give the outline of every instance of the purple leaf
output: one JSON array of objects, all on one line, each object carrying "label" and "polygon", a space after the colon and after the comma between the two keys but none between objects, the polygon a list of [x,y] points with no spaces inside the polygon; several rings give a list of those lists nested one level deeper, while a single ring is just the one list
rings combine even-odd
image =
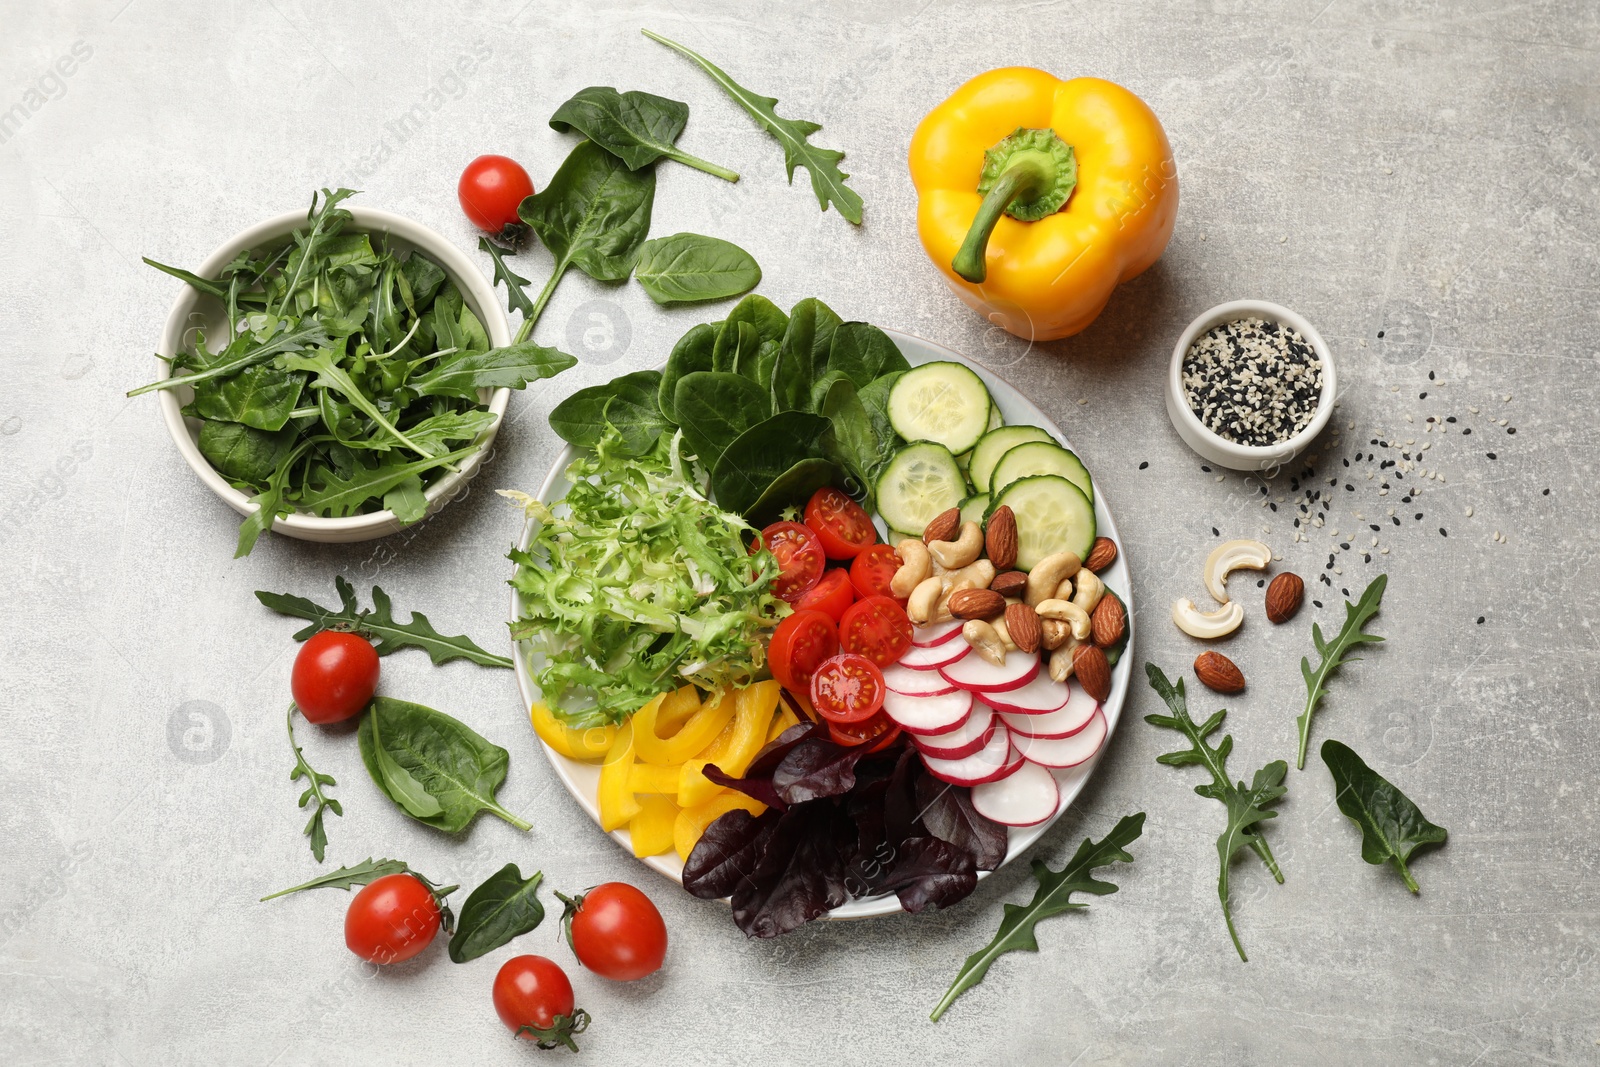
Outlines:
[{"label": "purple leaf", "polygon": [[748,878],[742,879],[732,893],[733,918],[740,929],[750,937],[773,938],[794,929],[842,904],[848,897],[845,882],[845,856],[854,849],[854,826],[837,805],[826,800],[794,806],[780,816],[759,864]]},{"label": "purple leaf", "polygon": [[757,868],[780,817],[780,812],[769,811],[757,818],[741,808],[726,813],[709,825],[685,862],[682,881],[685,890],[700,898],[717,899],[731,895],[741,881]]},{"label": "purple leaf", "polygon": [[866,746],[845,747],[828,740],[813,738],[800,742],[781,761],[772,774],[772,786],[779,798],[787,804],[794,805],[821,798],[838,796],[850,792],[856,785],[855,766],[866,754],[863,750]]},{"label": "purple leaf", "polygon": [[790,752],[803,741],[826,734],[819,724],[807,721],[788,728],[776,739],[763,748],[751,763],[742,778],[731,777],[714,764],[707,765],[702,771],[708,779],[720,785],[737,790],[781,812],[789,806],[777,793],[772,784],[773,772]]},{"label": "purple leaf", "polygon": [[914,837],[906,840],[880,887],[881,891],[895,891],[905,911],[915,914],[932,907],[946,908],[969,896],[978,882],[972,855],[957,846],[933,837]]},{"label": "purple leaf", "polygon": [[1009,845],[1008,833],[1004,827],[984,817],[973,808],[968,788],[947,784],[925,774],[918,779],[916,792],[923,823],[932,836],[970,853],[978,870],[995,870],[1004,859]]}]

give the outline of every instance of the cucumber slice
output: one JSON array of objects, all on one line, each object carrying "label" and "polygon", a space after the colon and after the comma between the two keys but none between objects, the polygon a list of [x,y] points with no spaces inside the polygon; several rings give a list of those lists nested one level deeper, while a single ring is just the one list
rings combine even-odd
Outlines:
[{"label": "cucumber slice", "polygon": [[1036,426],[1003,426],[985,434],[973,449],[969,472],[975,489],[980,492],[991,492],[991,475],[995,466],[1008,450],[1031,441],[1055,442],[1048,432]]},{"label": "cucumber slice", "polygon": [[942,445],[953,454],[965,453],[975,445],[987,428],[993,403],[981,379],[969,367],[953,362],[933,362],[916,367],[902,374],[891,389],[887,409],[890,422],[897,433],[909,442],[928,441]]},{"label": "cucumber slice", "polygon": [[921,530],[936,516],[952,507],[957,507],[967,495],[966,481],[949,450],[938,443],[920,442],[901,449],[885,467],[876,486],[877,508],[889,528],[899,530]]},{"label": "cucumber slice", "polygon": [[1002,415],[999,411],[997,404],[991,404],[991,408],[990,415],[986,429],[986,432],[992,431],[1000,427],[1004,424]]},{"label": "cucumber slice", "polygon": [[1010,506],[1015,516],[1018,533],[1017,568],[1029,570],[1045,557],[1061,551],[1072,551],[1082,559],[1087,558],[1096,536],[1096,522],[1093,505],[1075,483],[1059,475],[1036,475],[1013,482],[993,500],[993,507]]},{"label": "cucumber slice", "polygon": [[1094,499],[1092,480],[1087,470],[1075,453],[1053,442],[1036,442],[1019,444],[1006,452],[995,466],[990,477],[991,493],[1001,493],[1010,484],[1022,478],[1036,475],[1053,474],[1065,477],[1076,485],[1092,503]]},{"label": "cucumber slice", "polygon": [[990,499],[989,493],[979,493],[969,497],[960,504],[960,518],[963,523],[970,521],[983,525]]}]

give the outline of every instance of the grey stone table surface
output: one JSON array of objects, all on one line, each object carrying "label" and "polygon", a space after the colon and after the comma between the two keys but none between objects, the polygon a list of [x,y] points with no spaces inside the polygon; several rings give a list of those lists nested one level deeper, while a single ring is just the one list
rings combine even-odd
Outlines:
[{"label": "grey stone table surface", "polygon": [[[1600,7],[1577,0],[1502,5],[1350,0],[1179,3],[649,4],[18,2],[0,3],[0,309],[8,382],[0,397],[0,563],[10,595],[0,628],[0,854],[0,1061],[19,1064],[528,1063],[492,1013],[489,983],[503,958],[535,950],[567,964],[593,1019],[582,1060],[609,1063],[1507,1064],[1600,1062],[1596,535]],[[1019,862],[946,913],[812,926],[774,943],[745,941],[720,905],[693,900],[616,848],[563,791],[537,752],[510,674],[401,654],[384,662],[384,689],[460,714],[514,755],[502,799],[536,823],[526,836],[490,818],[452,839],[411,824],[374,790],[347,732],[303,730],[308,757],[340,780],[328,865],[391,854],[470,886],[510,860],[566,889],[629,878],[658,900],[673,935],[668,967],[647,982],[612,986],[576,968],[553,923],[473,964],[453,966],[440,950],[371,978],[340,943],[344,896],[324,892],[258,905],[262,893],[312,876],[282,725],[294,628],[254,602],[258,588],[327,597],[338,573],[501,647],[515,514],[490,488],[535,488],[558,450],[544,417],[572,389],[654,364],[705,309],[658,310],[638,288],[566,279],[537,331],[584,362],[515,400],[492,463],[466,499],[404,535],[338,548],[267,538],[247,560],[231,559],[237,521],[182,464],[141,384],[177,284],[138,258],[193,265],[234,232],[337,184],[432,227],[480,259],[453,192],[459,168],[482,151],[519,157],[542,186],[572,142],[545,124],[556,104],[590,83],[646,89],[692,103],[684,147],[742,171],[737,186],[673,165],[660,171],[655,232],[712,232],[752,250],[779,305],[818,295],[841,312],[952,345],[1016,383],[1072,435],[1115,508],[1136,578],[1138,658],[1183,671],[1200,649],[1165,618],[1173,597],[1200,594],[1199,565],[1219,536],[1266,539],[1322,603],[1283,628],[1263,624],[1254,583],[1241,583],[1251,620],[1228,648],[1251,684],[1228,703],[1236,773],[1291,755],[1311,620],[1337,626],[1342,592],[1388,572],[1380,645],[1338,679],[1315,733],[1345,739],[1452,832],[1447,846],[1417,861],[1420,897],[1359,857],[1359,832],[1335,807],[1330,776],[1314,757],[1266,830],[1286,874],[1280,887],[1252,860],[1234,868],[1235,912],[1250,963],[1233,954],[1215,898],[1219,806],[1192,793],[1196,773],[1155,764],[1173,738],[1141,721],[1159,705],[1140,684],[1089,790],[1032,853],[1054,865],[1127,812],[1150,815],[1114,895],[1040,928],[1041,952],[1009,955],[936,1026],[926,1016],[959,966],[1033,882]],[[1182,177],[1178,229],[1164,257],[1078,338],[1033,346],[989,328],[950,295],[918,246],[905,154],[915,121],[969,76],[1008,63],[1111,78],[1146,98],[1169,131]],[[1249,295],[1296,307],[1325,333],[1341,369],[1340,437],[1319,442],[1315,472],[1292,484],[1205,471],[1166,423],[1160,387],[1175,336],[1204,307]],[[867,204],[858,229],[783,180],[781,152],[696,69],[638,34],[644,25],[686,42],[823,130]],[[1296,540],[1297,504],[1312,487],[1331,499],[1324,523]],[[1401,448],[1413,470],[1378,495]],[[550,260],[537,250],[517,264],[537,280]]]}]

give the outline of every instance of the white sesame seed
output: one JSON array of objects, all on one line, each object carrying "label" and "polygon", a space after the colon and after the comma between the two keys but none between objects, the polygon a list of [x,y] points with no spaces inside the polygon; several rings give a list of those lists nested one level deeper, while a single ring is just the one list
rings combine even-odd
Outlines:
[{"label": "white sesame seed", "polygon": [[1509,402],[1512,398],[1512,394],[1508,393],[1503,395],[1503,402]]},{"label": "white sesame seed", "polygon": [[1390,549],[1387,547],[1385,547],[1380,550],[1380,554],[1386,555],[1390,553]]},{"label": "white sesame seed", "polygon": [[1465,515],[1469,517],[1473,516],[1474,512],[1473,507],[1469,506],[1465,508]]}]

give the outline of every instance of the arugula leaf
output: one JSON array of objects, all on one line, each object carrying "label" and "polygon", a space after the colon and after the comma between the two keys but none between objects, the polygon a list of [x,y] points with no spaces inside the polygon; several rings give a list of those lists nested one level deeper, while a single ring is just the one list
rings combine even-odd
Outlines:
[{"label": "arugula leaf", "polygon": [[381,696],[375,698],[360,723],[358,737],[362,759],[375,783],[416,820],[453,834],[465,828],[480,811],[489,811],[519,829],[528,832],[532,825],[501,806],[494,795],[506,777],[510,754],[449,715],[421,705]]},{"label": "arugula leaf", "polygon": [[[714,369],[713,352],[719,333],[719,324],[700,324],[687,331],[673,347],[661,376],[658,392],[658,408],[668,423],[677,424],[678,420],[675,404],[676,383],[684,376],[697,371],[709,371]],[[747,297],[745,302],[755,298]]]},{"label": "arugula leaf", "polygon": [[533,304],[522,287],[529,285],[529,280],[518,275],[506,265],[502,257],[516,255],[516,249],[502,247],[490,241],[485,237],[479,237],[479,248],[490,255],[494,265],[494,285],[504,284],[507,290],[508,311],[520,311],[525,319],[533,316]]},{"label": "arugula leaf", "polygon": [[373,402],[365,395],[346,370],[337,364],[338,354],[324,347],[308,355],[286,355],[281,362],[289,369],[313,372],[313,387],[337,390],[353,406],[386,430],[405,446],[425,457],[430,457],[436,454],[410,439],[390,422]]},{"label": "arugula leaf", "polygon": [[477,402],[478,390],[505,387],[522,390],[530,381],[552,377],[575,365],[578,359],[554,348],[541,346],[529,341],[522,341],[505,347],[482,351],[463,351],[439,360],[426,372],[408,381],[407,385],[420,397],[435,396],[456,397]]},{"label": "arugula leaf", "polygon": [[189,271],[164,264],[147,257],[141,257],[145,264],[181,280],[202,293],[221,299],[226,299],[227,293],[223,286],[203,278]]},{"label": "arugula leaf", "polygon": [[308,321],[279,332],[264,342],[253,346],[246,343],[239,344],[237,353],[232,346],[203,369],[189,374],[171,376],[130,391],[125,395],[132,397],[159,390],[166,390],[232,376],[249,367],[264,363],[281,355],[308,347],[328,344],[331,340],[320,322]]},{"label": "arugula leaf", "polygon": [[390,859],[374,860],[370,857],[362,863],[338,869],[301,884],[259,898],[262,902],[310,889],[331,888],[349,891],[356,886],[366,885],[391,874],[407,874],[415,878],[428,888],[441,913],[441,928],[448,933],[454,929],[455,922],[453,912],[444,899],[460,887],[456,885],[442,886],[411,868],[406,862]]},{"label": "arugula leaf", "polygon": [[560,106],[550,119],[549,126],[559,132],[577,131],[619,158],[632,170],[637,170],[664,156],[731,182],[738,181],[738,173],[692,156],[674,145],[688,120],[689,110],[685,103],[638,91],[620,93],[612,87],[593,86],[580,91]]},{"label": "arugula leaf", "polygon": [[338,800],[329,798],[324,794],[323,787],[338,784],[333,776],[315,771],[305,759],[302,749],[295,741],[293,726],[295,704],[290,704],[287,715],[287,733],[297,761],[289,776],[292,783],[303,778],[308,783],[298,802],[298,807],[304,810],[312,800],[316,800],[316,807],[303,832],[310,838],[310,847],[315,859],[320,863],[324,860],[327,838],[324,825],[324,813],[330,810],[337,816],[343,816],[342,806]]},{"label": "arugula leaf", "polygon": [[418,521],[427,515],[428,503],[420,476],[414,474],[388,490],[383,496],[383,506],[394,513],[399,522],[410,523]]},{"label": "arugula leaf", "polygon": [[1132,862],[1133,858],[1125,848],[1141,835],[1146,813],[1140,812],[1122,818],[1099,843],[1086,837],[1062,871],[1052,871],[1043,860],[1035,858],[1030,865],[1038,884],[1033,899],[1026,905],[1006,903],[998,932],[989,945],[968,957],[952,984],[929,1017],[936,1022],[961,994],[980,983],[995,960],[1008,951],[1037,951],[1036,926],[1040,920],[1074,909],[1085,908],[1088,904],[1069,900],[1073,892],[1107,895],[1116,892],[1118,886],[1093,877],[1093,869],[1117,862]]},{"label": "arugula leaf", "polygon": [[1339,809],[1362,829],[1362,858],[1373,866],[1391,862],[1402,876],[1405,885],[1415,895],[1419,889],[1406,864],[1420,847],[1445,844],[1448,834],[1446,829],[1430,822],[1406,795],[1372,769],[1352,750],[1337,740],[1328,739],[1321,747],[1321,756],[1333,777]]},{"label": "arugula leaf", "polygon": [[1147,662],[1146,669],[1150,684],[1174,713],[1170,716],[1154,714],[1145,716],[1148,723],[1181,732],[1193,747],[1157,756],[1158,763],[1174,766],[1201,765],[1212,775],[1212,781],[1195,787],[1196,794],[1223,802],[1229,815],[1226,828],[1217,841],[1220,868],[1218,892],[1229,933],[1242,961],[1248,960],[1236,933],[1229,906],[1229,868],[1238,851],[1248,845],[1262,860],[1279,884],[1284,880],[1268,844],[1260,834],[1260,823],[1277,816],[1277,812],[1265,809],[1287,792],[1282,783],[1288,768],[1283,760],[1274,761],[1255,772],[1251,785],[1231,781],[1225,764],[1232,747],[1232,735],[1225,735],[1219,745],[1213,748],[1206,739],[1222,725],[1227,711],[1221,709],[1197,727],[1188,713],[1182,677],[1173,685],[1155,664]]},{"label": "arugula leaf", "polygon": [[659,394],[662,372],[650,370],[629,373],[604,384],[579,390],[557,405],[549,417],[549,425],[560,437],[579,448],[594,449],[604,435],[608,425],[615,428],[621,436],[621,446],[628,455],[641,455],[651,450],[668,424],[660,409]]},{"label": "arugula leaf", "polygon": [[[406,428],[407,437],[437,452],[447,451],[450,442],[471,442],[494,425],[498,417],[493,412],[483,409],[474,408],[462,411],[449,410],[427,418]],[[382,451],[390,446],[384,438],[378,438],[364,444]]]},{"label": "arugula leaf", "polygon": [[644,35],[678,52],[693,61],[709,75],[763,128],[778,141],[784,151],[788,177],[791,185],[795,166],[805,166],[810,174],[813,190],[823,211],[832,203],[847,220],[858,225],[862,222],[862,201],[859,195],[844,184],[849,175],[841,172],[837,164],[846,154],[836,150],[820,148],[809,143],[808,137],[822,128],[820,124],[804,120],[781,119],[775,112],[776,99],[759,95],[737,84],[726,73],[692,50],[646,29]]},{"label": "arugula leaf", "polygon": [[321,476],[301,493],[299,501],[304,507],[330,515],[343,516],[351,514],[368,500],[381,497],[412,476],[422,474],[442,466],[450,466],[471,456],[477,450],[470,447],[428,458],[407,462],[387,458],[375,468],[359,467],[347,475],[331,469],[324,469]]},{"label": "arugula leaf", "polygon": [[510,862],[471,892],[462,906],[457,930],[449,943],[449,956],[454,963],[463,963],[481,956],[536,928],[544,918],[545,910],[537,895],[543,872],[536,872],[525,880],[516,864]]},{"label": "arugula leaf", "polygon": [[635,276],[652,300],[661,305],[715,301],[739,295],[755,287],[761,280],[760,267],[750,254],[735,244],[716,238],[690,233],[680,233],[644,242],[635,269]]},{"label": "arugula leaf", "polygon": [[291,239],[296,246],[287,259],[282,277],[284,283],[278,306],[278,314],[282,315],[301,287],[308,284],[316,275],[322,246],[354,218],[348,210],[337,207],[340,202],[355,194],[354,190],[343,188],[331,192],[324,187],[320,209],[315,192],[307,215],[308,229],[294,231]]},{"label": "arugula leaf", "polygon": [[1383,637],[1362,632],[1362,627],[1379,611],[1388,576],[1382,573],[1367,586],[1356,604],[1345,603],[1346,619],[1340,631],[1331,643],[1324,640],[1319,624],[1313,623],[1312,632],[1314,646],[1322,661],[1314,671],[1307,657],[1302,658],[1301,669],[1308,691],[1306,703],[1297,721],[1299,733],[1297,769],[1304,769],[1307,752],[1312,715],[1326,692],[1326,682],[1343,663],[1356,661],[1346,657],[1347,653],[1358,645],[1383,642]]},{"label": "arugula leaf", "polygon": [[381,657],[403,648],[418,648],[427,652],[433,664],[438,665],[457,659],[466,659],[484,666],[510,669],[513,665],[511,659],[488,653],[466,636],[442,636],[422,612],[413,612],[409,621],[402,624],[394,618],[391,598],[375,584],[370,591],[374,606],[371,610],[360,610],[353,586],[342,576],[336,576],[336,590],[341,602],[340,609],[322,608],[306,598],[257,590],[255,595],[263,605],[280,614],[306,620],[313,623],[293,635],[294,640],[303,641],[322,630],[340,630],[358,633],[373,640],[376,653]]}]

